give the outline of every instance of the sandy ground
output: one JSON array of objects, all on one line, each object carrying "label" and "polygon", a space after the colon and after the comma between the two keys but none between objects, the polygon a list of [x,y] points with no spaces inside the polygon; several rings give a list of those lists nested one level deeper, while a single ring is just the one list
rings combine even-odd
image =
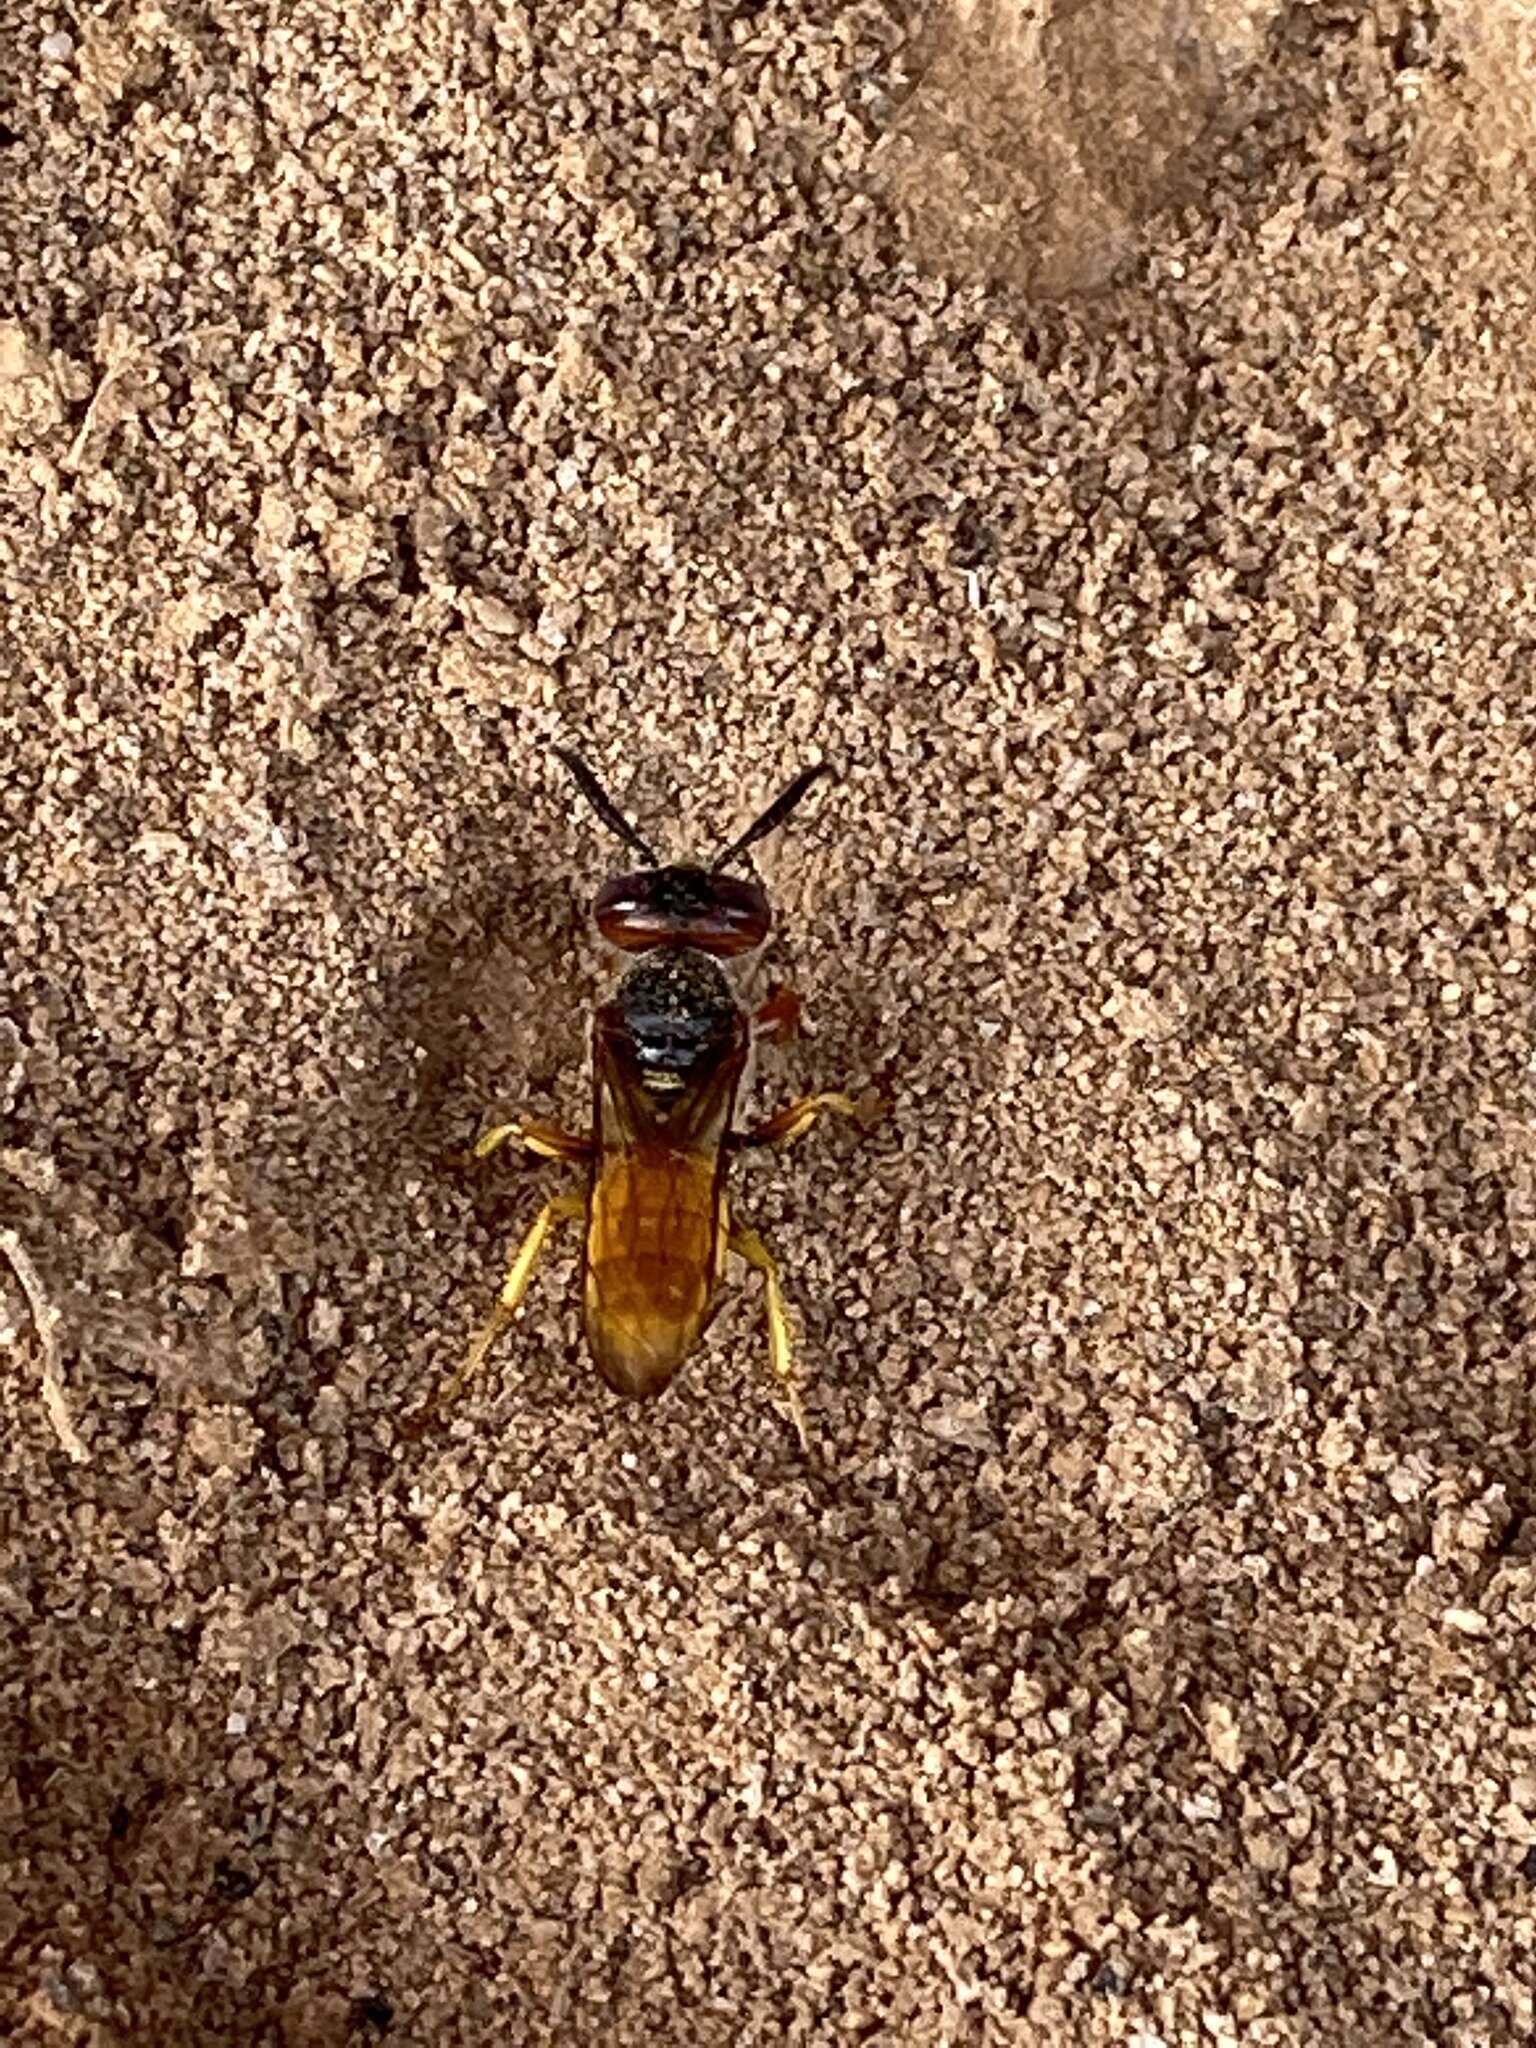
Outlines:
[{"label": "sandy ground", "polygon": [[[1061,301],[911,258],[879,168],[911,82],[912,23],[874,6],[183,5],[62,16],[20,0],[0,41],[0,699],[4,886],[0,2034],[31,2043],[635,2043],[1494,2044],[1532,2039],[1536,1925],[1531,1002],[1536,261],[1522,164],[1492,131],[1466,13],[1297,9],[1260,40],[1239,123],[1211,135],[1111,288]],[[671,852],[709,847],[818,754],[841,771],[762,861],[782,922],[754,981],[795,980],[807,1034],[764,1054],[753,1101],[886,1077],[891,1114],[741,1170],[740,1204],[778,1249],[801,1324],[822,1466],[809,1472],[764,1386],[756,1288],[740,1285],[685,1380],[647,1411],[608,1398],[580,1355],[568,1249],[446,1432],[414,1444],[399,1424],[457,1359],[554,1167],[437,1163],[498,1110],[580,1115],[586,1012],[611,973],[584,915],[617,856],[545,751],[573,741]]]}]

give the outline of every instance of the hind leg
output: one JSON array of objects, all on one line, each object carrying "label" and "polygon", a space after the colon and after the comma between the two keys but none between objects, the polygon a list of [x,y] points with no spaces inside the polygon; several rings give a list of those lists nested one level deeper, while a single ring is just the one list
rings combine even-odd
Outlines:
[{"label": "hind leg", "polygon": [[564,1193],[547,1201],[515,1251],[495,1306],[475,1334],[463,1364],[444,1384],[415,1427],[419,1429],[457,1399],[476,1375],[493,1345],[516,1316],[540,1255],[557,1224],[578,1219],[585,1210],[584,1196]]},{"label": "hind leg", "polygon": [[795,1359],[788,1306],[782,1290],[777,1263],[756,1230],[737,1226],[730,1231],[728,1248],[762,1275],[768,1332],[770,1368],[787,1403],[803,1451],[809,1456],[810,1440],[800,1389],[800,1376]]}]

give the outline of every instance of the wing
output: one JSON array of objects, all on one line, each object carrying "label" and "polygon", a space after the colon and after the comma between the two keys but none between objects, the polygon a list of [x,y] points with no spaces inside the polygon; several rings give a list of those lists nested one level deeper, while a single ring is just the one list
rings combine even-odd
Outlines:
[{"label": "wing", "polygon": [[660,1393],[700,1338],[710,1313],[721,1264],[721,1213],[725,1139],[746,1057],[745,1030],[710,1069],[670,1096],[656,1096],[642,1084],[622,1033],[606,1027],[600,1015],[594,1046],[598,1150],[589,1205],[583,1297],[586,1338],[600,1374],[617,1393],[642,1398]]}]

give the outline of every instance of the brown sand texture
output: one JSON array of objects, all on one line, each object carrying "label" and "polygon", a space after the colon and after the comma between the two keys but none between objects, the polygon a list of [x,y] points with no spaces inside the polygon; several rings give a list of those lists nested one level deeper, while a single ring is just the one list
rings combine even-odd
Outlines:
[{"label": "brown sand texture", "polygon": [[[0,2037],[33,2045],[1044,2044],[1044,2048],[1493,2048],[1536,2036],[1536,1417],[1533,1412],[1536,489],[1536,29],[1513,0],[1435,6],[833,0],[291,0],[10,0],[0,40],[0,941],[0,1563]],[[670,856],[709,851],[813,759],[838,770],[759,859],[779,923],[742,989],[798,988],[804,1033],[761,1052],[747,1114],[814,1087],[884,1090],[887,1114],[740,1164],[736,1200],[780,1256],[807,1367],[814,1466],[767,1389],[759,1286],[739,1272],[697,1358],[654,1406],[608,1396],[581,1352],[573,1244],[555,1249],[481,1381],[419,1442],[401,1425],[460,1360],[520,1230],[569,1170],[507,1156],[469,1174],[442,1162],[495,1116],[585,1114],[589,1013],[615,974],[586,913],[625,859],[550,756],[576,745]]]}]

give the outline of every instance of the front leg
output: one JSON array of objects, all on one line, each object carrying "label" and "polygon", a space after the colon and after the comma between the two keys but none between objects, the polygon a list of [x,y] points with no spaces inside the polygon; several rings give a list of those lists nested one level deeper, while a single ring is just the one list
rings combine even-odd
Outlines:
[{"label": "front leg", "polygon": [[802,999],[794,990],[783,984],[777,984],[754,1014],[754,1025],[757,1035],[772,1042],[787,1043],[801,1034]]},{"label": "front leg", "polygon": [[862,1121],[861,1107],[847,1093],[825,1092],[799,1098],[745,1132],[733,1135],[732,1144],[737,1148],[785,1145],[808,1131],[821,1115],[829,1111]]}]

